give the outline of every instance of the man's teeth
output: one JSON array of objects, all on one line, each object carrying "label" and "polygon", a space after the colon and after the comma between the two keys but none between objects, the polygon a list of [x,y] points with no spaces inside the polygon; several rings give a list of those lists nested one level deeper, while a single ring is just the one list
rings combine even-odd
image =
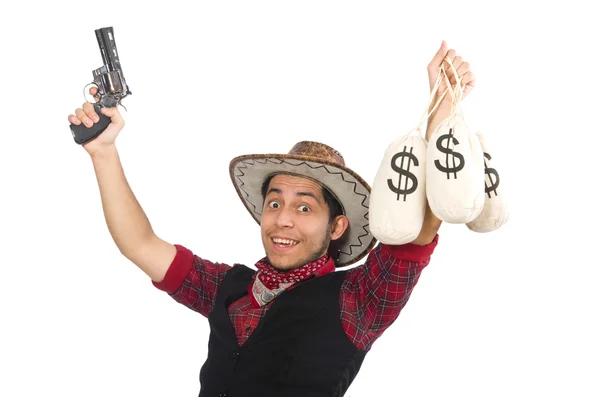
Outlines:
[{"label": "man's teeth", "polygon": [[274,238],[273,240],[275,243],[287,245],[293,245],[297,244],[297,242],[293,240],[289,240],[277,238]]}]

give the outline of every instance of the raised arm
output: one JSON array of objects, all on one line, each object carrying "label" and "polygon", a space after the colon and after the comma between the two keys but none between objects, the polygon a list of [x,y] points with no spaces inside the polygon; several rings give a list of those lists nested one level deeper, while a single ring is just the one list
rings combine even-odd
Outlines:
[{"label": "raised arm", "polygon": [[[105,130],[95,139],[82,145],[91,157],[99,187],[104,215],[110,233],[121,253],[141,269],[154,281],[162,281],[168,269],[176,254],[176,247],[160,239],[153,231],[149,221],[140,205],[136,199],[125,177],[116,146],[115,141],[120,131],[124,126],[124,121],[117,108],[102,108],[103,114],[111,118],[111,122]],[[86,102],[72,114],[68,118],[70,122],[76,125],[83,123],[89,128],[99,120],[92,103]],[[97,88],[93,87],[89,90],[92,95],[96,94]]]},{"label": "raised arm", "polygon": [[[117,108],[103,108],[102,112],[111,119],[111,123],[97,138],[82,145],[91,156],[98,183],[105,219],[110,233],[120,252],[149,276],[155,287],[166,292],[178,302],[206,316],[212,309],[218,287],[231,266],[225,264],[215,263],[200,258],[181,245],[173,245],[159,238],[154,232],[148,219],[126,180],[115,143],[116,138],[125,124]],[[92,103],[86,103],[75,111],[76,115],[69,115],[69,121],[77,125],[83,123],[89,126],[98,121]],[[93,96],[97,88],[93,87],[90,92]]]},{"label": "raised arm", "polygon": [[147,217],[129,186],[123,171],[116,146],[112,145],[91,155],[99,187],[106,224],[114,241],[123,255],[136,265],[154,281],[159,282],[163,280],[168,269],[176,254],[176,247],[160,238],[155,234]]}]

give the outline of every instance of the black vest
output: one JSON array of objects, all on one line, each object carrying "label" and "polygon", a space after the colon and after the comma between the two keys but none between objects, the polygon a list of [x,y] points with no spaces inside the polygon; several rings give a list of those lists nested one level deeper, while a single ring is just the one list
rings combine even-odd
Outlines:
[{"label": "black vest", "polygon": [[340,317],[340,290],[346,271],[338,271],[304,282],[278,296],[245,343],[239,347],[227,310],[229,305],[247,293],[251,278],[255,271],[243,265],[236,265],[228,272],[218,290],[215,305],[208,317],[211,330],[208,347],[208,356],[200,372],[201,391],[198,397],[301,397],[343,396],[358,372],[367,352],[356,348],[344,332]]}]

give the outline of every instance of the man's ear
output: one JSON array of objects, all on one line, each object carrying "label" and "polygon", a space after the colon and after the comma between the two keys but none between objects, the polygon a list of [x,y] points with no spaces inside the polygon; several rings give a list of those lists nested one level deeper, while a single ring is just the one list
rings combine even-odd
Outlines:
[{"label": "man's ear", "polygon": [[348,219],[347,217],[343,215],[339,215],[334,219],[331,230],[331,240],[336,240],[340,238],[344,233],[348,227],[349,223]]}]

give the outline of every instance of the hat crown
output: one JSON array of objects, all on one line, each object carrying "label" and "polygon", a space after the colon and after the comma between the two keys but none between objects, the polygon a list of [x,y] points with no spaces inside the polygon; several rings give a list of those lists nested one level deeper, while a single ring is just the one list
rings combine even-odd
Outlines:
[{"label": "hat crown", "polygon": [[270,176],[278,174],[288,174],[308,178],[318,182],[327,189],[339,202],[348,220],[348,227],[342,237],[331,242],[328,251],[336,262],[336,267],[342,267],[355,263],[369,253],[377,241],[370,232],[368,226],[369,195],[372,188],[355,172],[346,166],[344,159],[338,151],[323,143],[311,141],[300,141],[294,145],[288,153],[250,154],[239,156],[230,161],[230,176],[239,197],[248,211],[260,226],[261,222],[263,203],[262,188],[266,179]]},{"label": "hat crown", "polygon": [[307,141],[300,141],[289,152],[290,155],[297,155],[318,158],[326,162],[333,163],[341,166],[345,166],[345,162],[342,155],[336,150],[329,146],[319,142]]}]

